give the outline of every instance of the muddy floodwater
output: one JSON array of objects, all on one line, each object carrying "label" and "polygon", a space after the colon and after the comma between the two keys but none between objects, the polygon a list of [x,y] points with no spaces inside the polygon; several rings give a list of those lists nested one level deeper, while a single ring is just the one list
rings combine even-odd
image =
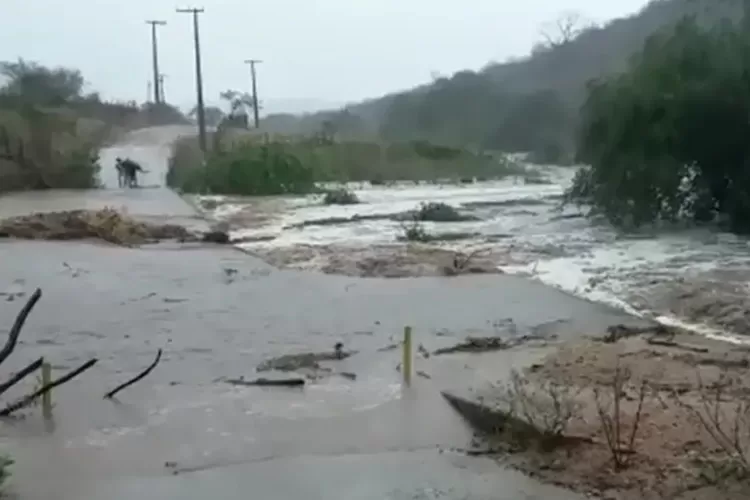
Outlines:
[{"label": "muddy floodwater", "polygon": [[738,341],[750,331],[747,294],[750,271],[750,248],[747,239],[711,230],[679,230],[658,233],[620,234],[603,222],[586,219],[576,206],[561,207],[561,199],[574,174],[576,168],[538,167],[548,184],[526,184],[522,178],[460,185],[401,184],[389,187],[354,184],[348,186],[362,200],[360,204],[341,206],[322,206],[320,196],[256,199],[200,197],[195,201],[210,216],[230,223],[241,247],[278,266],[356,276],[362,259],[399,260],[409,246],[399,240],[405,230],[399,216],[425,202],[448,203],[473,220],[462,222],[426,222],[422,225],[431,234],[441,234],[443,241],[430,242],[429,248],[477,254],[504,272],[526,276],[594,302],[605,303],[634,314],[680,324]]}]

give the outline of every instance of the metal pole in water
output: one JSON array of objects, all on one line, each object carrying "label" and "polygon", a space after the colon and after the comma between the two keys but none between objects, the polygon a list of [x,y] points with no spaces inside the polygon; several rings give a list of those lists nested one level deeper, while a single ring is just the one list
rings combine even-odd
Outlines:
[{"label": "metal pole in water", "polygon": [[409,326],[404,327],[403,355],[402,366],[402,371],[405,384],[409,385],[411,381],[412,361],[412,328]]}]

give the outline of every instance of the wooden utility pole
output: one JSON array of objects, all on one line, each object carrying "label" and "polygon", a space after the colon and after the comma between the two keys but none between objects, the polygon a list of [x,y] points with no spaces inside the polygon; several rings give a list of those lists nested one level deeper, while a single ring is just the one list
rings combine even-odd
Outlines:
[{"label": "wooden utility pole", "polygon": [[166,75],[162,72],[159,76],[160,101],[162,103],[166,103],[164,82]]},{"label": "wooden utility pole", "polygon": [[252,92],[253,102],[254,124],[256,129],[260,128],[259,127],[259,110],[257,90],[256,73],[256,65],[263,62],[260,60],[251,59],[243,61],[247,64],[250,64],[251,70]]},{"label": "wooden utility pole", "polygon": [[152,35],[152,48],[153,70],[154,88],[153,86],[154,96],[154,103],[157,104],[161,101],[160,82],[160,76],[158,60],[157,28],[157,26],[163,26],[167,24],[166,21],[158,20],[147,20],[146,23],[151,25]]},{"label": "wooden utility pole", "polygon": [[195,56],[196,76],[197,108],[197,113],[199,132],[199,141],[201,150],[205,153],[207,150],[206,125],[205,120],[205,112],[203,96],[203,87],[201,63],[199,27],[198,14],[205,12],[203,8],[186,8],[184,9],[175,9],[179,13],[189,13],[193,15],[194,45]]}]

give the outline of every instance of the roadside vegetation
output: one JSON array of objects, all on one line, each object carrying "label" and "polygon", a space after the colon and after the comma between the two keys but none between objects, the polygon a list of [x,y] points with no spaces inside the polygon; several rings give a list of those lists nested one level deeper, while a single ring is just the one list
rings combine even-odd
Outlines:
[{"label": "roadside vegetation", "polygon": [[139,107],[134,103],[117,103],[103,102],[95,92],[87,93],[84,77],[78,70],[67,68],[51,68],[22,60],[12,62],[0,62],[0,75],[4,83],[0,88],[0,192],[35,189],[64,188],[90,188],[98,186],[99,149],[120,132],[130,128],[152,124],[178,123],[186,120],[176,109],[164,104]]},{"label": "roadside vegetation", "polygon": [[456,181],[467,178],[496,179],[512,175],[522,175],[527,171],[524,167],[509,160],[495,158],[463,149],[436,146],[422,141],[405,143],[380,144],[373,142],[342,142],[320,135],[310,138],[285,139],[281,138],[271,140],[250,134],[236,135],[227,132],[222,138],[214,134],[213,147],[204,160],[194,138],[185,138],[174,144],[167,179],[168,184],[185,192],[208,194],[236,194],[253,195],[302,194],[316,192],[316,183],[335,182],[369,182],[380,184],[392,181],[433,181],[444,179]]}]

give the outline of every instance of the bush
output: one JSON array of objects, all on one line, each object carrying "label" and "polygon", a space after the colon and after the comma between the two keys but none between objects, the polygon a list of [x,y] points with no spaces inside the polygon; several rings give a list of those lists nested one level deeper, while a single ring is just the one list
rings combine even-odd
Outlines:
[{"label": "bush", "polygon": [[444,203],[438,202],[431,202],[427,203],[421,203],[419,208],[414,215],[414,219],[418,221],[449,222],[457,222],[475,220],[473,217],[462,215],[453,207]]},{"label": "bush", "polygon": [[284,146],[278,143],[259,145],[245,142],[227,151],[209,155],[205,162],[195,162],[192,157],[187,160],[191,163],[181,165],[179,155],[185,153],[179,145],[175,147],[170,163],[167,179],[168,184],[187,192],[239,195],[272,195],[313,192],[315,187],[312,169],[304,164],[296,157],[286,152]]},{"label": "bush", "polygon": [[425,229],[418,219],[414,219],[406,223],[402,223],[403,236],[400,238],[405,241],[416,242],[422,242],[424,243],[432,241],[432,237]]}]

